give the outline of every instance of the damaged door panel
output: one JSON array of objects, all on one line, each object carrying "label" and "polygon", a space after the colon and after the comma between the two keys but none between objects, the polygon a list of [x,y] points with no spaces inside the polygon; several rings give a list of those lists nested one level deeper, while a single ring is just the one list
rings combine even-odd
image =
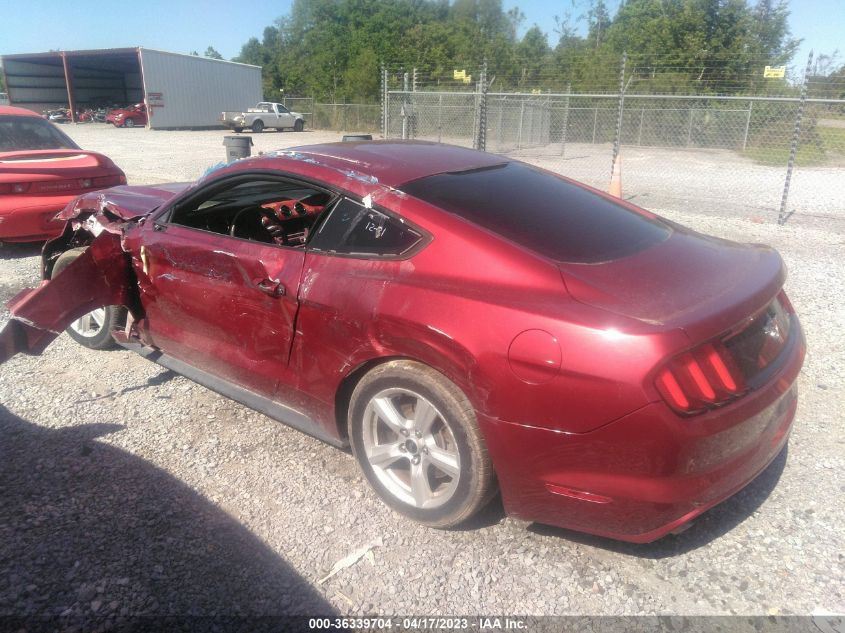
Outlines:
[{"label": "damaged door panel", "polygon": [[128,256],[121,247],[121,235],[103,231],[93,242],[88,249],[59,274],[55,280],[43,282],[38,288],[23,290],[8,303],[12,317],[0,333],[0,362],[4,362],[19,352],[34,355],[40,354],[70,323],[95,309],[110,305],[124,305],[137,312],[137,294],[135,277],[130,265]]},{"label": "damaged door panel", "polygon": [[[149,223],[127,239],[127,245],[136,256],[134,263],[145,320],[145,335],[156,348],[212,374],[264,395],[272,395],[280,378],[288,371],[288,361],[298,306],[297,293],[305,252],[231,237],[170,224],[165,227]],[[136,236],[144,245],[135,246]]]}]

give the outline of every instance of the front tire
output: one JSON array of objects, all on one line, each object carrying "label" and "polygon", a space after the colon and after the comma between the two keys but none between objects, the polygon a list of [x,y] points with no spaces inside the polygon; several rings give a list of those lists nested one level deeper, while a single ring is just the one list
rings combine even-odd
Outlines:
[{"label": "front tire", "polygon": [[370,484],[387,505],[418,522],[435,528],[449,528],[461,524],[477,512],[492,498],[496,490],[492,465],[480,432],[472,405],[460,389],[440,373],[425,365],[410,361],[391,361],[378,366],[363,377],[354,390],[350,402],[348,424],[352,450]]},{"label": "front tire", "polygon": [[297,120],[295,121],[294,130],[296,132],[302,132],[304,129],[304,121],[302,120]]},{"label": "front tire", "polygon": [[133,128],[135,127],[135,123],[134,119],[130,118],[129,118],[125,120],[124,126],[128,128]]},{"label": "front tire", "polygon": [[254,121],[251,127],[252,132],[255,133],[261,133],[264,129],[264,123],[263,121],[259,119]]},{"label": "front tire", "polygon": [[[107,306],[95,310],[83,316],[75,321],[65,330],[70,337],[80,344],[88,348],[96,350],[104,350],[116,346],[111,334],[112,329],[121,327],[125,324],[127,312],[123,306]],[[51,278],[55,278],[59,273],[84,252],[87,248],[75,248],[67,251],[58,257],[52,269]]]}]

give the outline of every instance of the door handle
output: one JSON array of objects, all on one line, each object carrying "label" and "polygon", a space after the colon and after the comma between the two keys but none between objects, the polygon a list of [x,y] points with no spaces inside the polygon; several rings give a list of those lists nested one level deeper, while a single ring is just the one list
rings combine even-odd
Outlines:
[{"label": "door handle", "polygon": [[270,296],[279,297],[286,295],[286,290],[284,285],[280,281],[266,278],[256,283],[256,287],[261,291]]}]

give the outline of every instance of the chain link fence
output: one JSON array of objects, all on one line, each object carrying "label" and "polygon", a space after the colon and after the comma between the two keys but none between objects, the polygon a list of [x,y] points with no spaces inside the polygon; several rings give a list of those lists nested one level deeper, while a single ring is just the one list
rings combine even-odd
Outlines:
[{"label": "chain link fence", "polygon": [[[381,132],[384,138],[421,139],[483,149],[517,158],[607,190],[616,153],[622,159],[623,196],[644,207],[747,217],[760,221],[786,222],[792,215],[845,229],[845,100],[807,98],[806,89],[798,96],[777,97],[628,94],[629,82],[620,81],[621,90],[616,94],[488,92],[480,80],[468,86],[421,85],[417,80],[396,82],[382,70]],[[484,68],[475,76],[485,78]]]}]

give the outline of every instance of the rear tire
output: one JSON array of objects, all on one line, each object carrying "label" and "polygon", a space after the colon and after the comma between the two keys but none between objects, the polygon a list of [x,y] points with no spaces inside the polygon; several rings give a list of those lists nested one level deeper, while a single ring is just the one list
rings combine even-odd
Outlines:
[{"label": "rear tire", "polygon": [[[127,310],[121,306],[106,306],[106,307],[95,310],[75,321],[65,330],[70,337],[80,344],[90,349],[103,350],[115,347],[115,342],[111,334],[112,330],[123,326],[126,322]],[[55,278],[65,268],[85,251],[85,247],[68,250],[58,257],[52,269],[51,278]]]},{"label": "rear tire", "polygon": [[264,122],[259,119],[254,121],[251,127],[252,132],[255,133],[261,133],[264,129]]},{"label": "rear tire", "polygon": [[444,376],[428,366],[412,361],[391,361],[376,367],[362,378],[352,393],[348,421],[352,450],[371,486],[388,506],[416,521],[434,528],[450,528],[463,523],[488,503],[496,491],[492,464],[480,432],[473,407],[461,390]]},{"label": "rear tire", "polygon": [[233,128],[233,130],[235,133],[239,133],[243,132],[243,128],[237,127],[235,128]]}]

